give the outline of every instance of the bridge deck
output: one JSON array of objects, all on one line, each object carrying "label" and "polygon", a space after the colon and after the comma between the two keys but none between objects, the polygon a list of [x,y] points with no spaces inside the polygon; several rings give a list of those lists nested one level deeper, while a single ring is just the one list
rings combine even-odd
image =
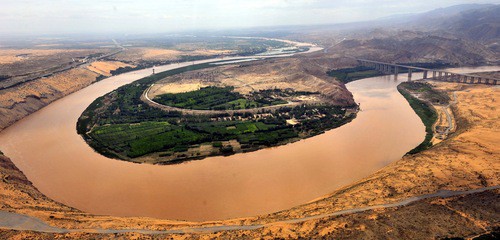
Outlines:
[{"label": "bridge deck", "polygon": [[[404,65],[399,64],[376,61],[364,59],[356,59],[357,61],[362,62],[371,63],[389,66],[393,67],[404,68],[423,71],[440,73],[443,74],[448,74],[456,76],[461,76],[469,78],[481,79],[490,80],[496,83],[496,84],[500,84],[500,79],[498,79],[490,77],[485,77],[474,75],[468,74],[464,74],[447,71],[436,69],[423,68],[419,67]],[[432,76],[432,74],[430,78],[434,78]],[[477,83],[480,84],[482,83]]]}]

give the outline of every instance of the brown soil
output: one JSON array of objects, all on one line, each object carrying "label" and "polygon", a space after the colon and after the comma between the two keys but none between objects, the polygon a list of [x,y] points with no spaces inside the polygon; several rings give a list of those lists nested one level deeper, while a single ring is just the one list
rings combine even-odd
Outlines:
[{"label": "brown soil", "polygon": [[158,61],[179,60],[181,56],[206,56],[231,53],[228,51],[210,50],[200,49],[189,51],[183,51],[168,49],[157,48],[147,47],[142,48],[131,48],[124,51],[112,57],[114,59],[118,61],[122,61],[127,62],[136,63],[144,61]]},{"label": "brown soil", "polygon": [[121,67],[135,67],[135,66],[115,61],[96,61],[98,62],[94,62],[86,68],[96,73],[101,75],[108,76],[108,77],[112,75],[111,72]]},{"label": "brown soil", "polygon": [[347,215],[318,219],[296,224],[280,223],[273,224],[256,230],[238,231],[226,231],[211,233],[195,233],[148,235],[136,233],[105,234],[87,233],[70,233],[64,234],[42,233],[24,231],[0,230],[0,238],[5,239],[53,239],[57,238],[70,239],[278,239],[314,239],[318,238],[327,239],[442,239],[452,237],[472,237],[493,231],[500,226],[498,222],[500,206],[500,191],[497,190],[463,196],[441,199],[433,199],[422,201],[402,207],[382,209]]},{"label": "brown soil", "polygon": [[79,56],[82,54],[87,54],[90,52],[87,50],[81,50],[59,49],[0,49],[0,64],[8,64],[16,62],[23,62],[39,60],[44,60],[47,58],[53,58],[57,59],[56,55]]}]

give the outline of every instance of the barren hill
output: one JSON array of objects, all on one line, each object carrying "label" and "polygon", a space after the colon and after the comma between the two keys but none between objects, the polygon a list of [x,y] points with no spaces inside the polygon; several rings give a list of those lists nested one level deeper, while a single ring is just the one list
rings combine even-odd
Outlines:
[{"label": "barren hill", "polygon": [[337,56],[341,55],[393,62],[433,62],[438,61],[454,65],[469,65],[492,64],[498,62],[498,57],[499,53],[493,51],[478,43],[454,37],[444,37],[428,35],[426,36],[422,35],[417,37],[404,38],[393,36],[381,38],[347,40],[329,49],[333,56]]}]

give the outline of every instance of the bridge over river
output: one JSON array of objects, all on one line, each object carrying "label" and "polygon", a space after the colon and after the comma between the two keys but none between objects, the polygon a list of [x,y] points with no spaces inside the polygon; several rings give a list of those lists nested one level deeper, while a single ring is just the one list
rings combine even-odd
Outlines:
[{"label": "bridge over river", "polygon": [[479,84],[500,85],[500,79],[496,79],[494,78],[477,76],[477,75],[462,74],[441,70],[431,69],[398,64],[375,61],[363,59],[356,59],[361,66],[369,67],[373,68],[378,71],[389,74],[394,74],[397,76],[399,73],[400,69],[408,69],[408,78],[411,79],[413,72],[418,71],[423,72],[423,79],[429,79],[439,81],[453,82],[475,84]]}]

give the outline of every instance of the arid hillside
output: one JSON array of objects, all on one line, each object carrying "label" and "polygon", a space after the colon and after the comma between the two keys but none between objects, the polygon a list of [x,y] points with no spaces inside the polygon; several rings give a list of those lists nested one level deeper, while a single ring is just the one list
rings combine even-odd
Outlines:
[{"label": "arid hillside", "polygon": [[78,68],[56,74],[50,77],[35,80],[2,90],[0,90],[0,114],[2,117],[0,120],[0,130],[5,128],[15,122],[43,107],[47,105],[51,102],[66,95],[89,85],[95,81],[99,74],[93,72],[86,69]]},{"label": "arid hillside", "polygon": [[[410,33],[402,33],[397,36],[391,35],[384,37],[376,37],[368,39],[356,39],[346,40],[328,49],[328,51],[332,56],[336,57],[340,56],[353,57],[390,62],[406,63],[421,62],[435,62],[437,61],[451,65],[456,65],[460,66],[469,65],[494,64],[498,62],[500,53],[492,50],[479,43],[466,40],[450,36],[444,37],[421,34],[414,36]],[[400,36],[407,34],[406,38]]]},{"label": "arid hillside", "polygon": [[91,63],[88,67],[87,65],[87,69],[96,73],[100,75],[108,77],[112,75],[112,71],[113,71],[119,68],[131,67],[131,68],[135,67],[135,66],[116,61],[99,61]]},{"label": "arid hillside", "polygon": [[139,47],[135,48],[131,48],[112,57],[113,60],[128,62],[128,63],[137,64],[143,62],[151,61],[155,62],[174,61],[179,61],[182,57],[193,56],[211,56],[225,54],[229,54],[233,51],[203,49],[190,51],[188,52],[178,50],[168,49],[149,47]]},{"label": "arid hillside", "polygon": [[500,38],[499,27],[500,6],[491,4],[464,4],[451,7],[439,9],[424,13],[403,15],[396,15],[375,21],[310,27],[291,30],[288,37],[308,42],[314,42],[326,48],[326,55],[336,58],[343,57],[356,57],[368,59],[402,63],[429,62],[440,62],[455,66],[478,65],[494,65],[499,63],[500,55],[500,48],[498,42]]},{"label": "arid hillside", "polygon": [[0,119],[0,131],[17,121],[54,101],[71,93],[81,89],[97,81],[100,76],[111,76],[110,72],[121,67],[132,66],[119,62],[109,62],[97,61],[84,68],[80,67],[72,68],[68,70],[53,74],[49,77],[37,78],[27,82],[19,83],[13,86],[0,90],[0,115],[3,115]]}]

